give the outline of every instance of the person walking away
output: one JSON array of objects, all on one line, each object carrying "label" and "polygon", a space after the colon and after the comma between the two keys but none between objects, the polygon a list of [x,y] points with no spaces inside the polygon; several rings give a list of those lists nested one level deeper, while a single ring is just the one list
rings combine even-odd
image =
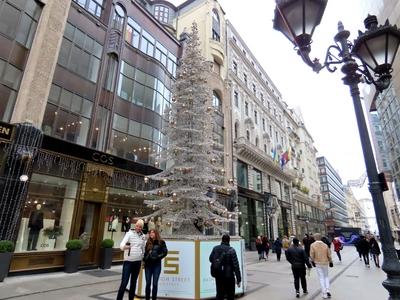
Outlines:
[{"label": "person walking away", "polygon": [[274,249],[277,257],[277,261],[280,261],[281,257],[282,250],[282,246],[283,246],[281,241],[279,237],[277,237],[273,244]]},{"label": "person walking away", "polygon": [[343,249],[343,245],[339,238],[340,237],[335,237],[332,242],[334,246],[334,250],[338,256],[340,263],[342,259],[341,260],[341,255],[340,251]]},{"label": "person walking away", "polygon": [[262,240],[261,236],[258,236],[256,240],[256,247],[259,257],[259,261],[263,259],[266,260],[265,256],[264,255],[264,248],[262,244]]},{"label": "person walking away", "polygon": [[361,253],[366,267],[370,267],[369,261],[369,257],[370,245],[365,236],[360,236],[360,241],[358,242],[359,248]]},{"label": "person walking away", "polygon": [[310,249],[310,258],[313,265],[315,265],[320,282],[322,293],[324,299],[331,297],[330,287],[330,283],[328,275],[328,266],[333,267],[332,259],[331,255],[331,251],[325,243],[321,241],[321,236],[318,232],[314,236],[315,242],[311,244]]},{"label": "person walking away", "polygon": [[262,242],[263,248],[265,252],[266,259],[267,261],[269,256],[270,244],[268,238],[265,236],[262,237]]},{"label": "person walking away", "polygon": [[286,258],[291,265],[294,279],[294,284],[296,293],[296,297],[299,298],[300,296],[300,288],[299,281],[301,282],[301,286],[303,290],[303,294],[308,294],[306,276],[306,266],[311,270],[311,265],[308,257],[304,249],[299,246],[299,241],[296,237],[293,240],[293,245],[285,252]]},{"label": "person walking away", "polygon": [[303,242],[304,249],[308,257],[310,256],[310,247],[311,243],[310,238],[308,233],[306,233],[304,237],[302,242]]},{"label": "person walking away", "polygon": [[282,247],[284,251],[287,251],[289,248],[290,247],[290,243],[288,237],[285,235],[282,240]]},{"label": "person walking away", "polygon": [[236,252],[234,248],[230,247],[230,237],[227,233],[222,236],[222,241],[220,245],[214,247],[209,257],[209,261],[211,262],[211,276],[215,278],[216,286],[216,300],[224,300],[226,295],[228,300],[234,300],[235,294],[235,276],[237,286],[240,287],[241,281],[241,275],[240,268]]},{"label": "person walking away", "polygon": [[327,245],[330,250],[331,247],[331,243],[327,237],[325,236],[324,235],[321,239],[321,241],[325,243]]},{"label": "person walking away", "polygon": [[130,278],[129,300],[133,300],[135,295],[136,285],[137,280],[140,270],[146,243],[146,238],[142,231],[144,223],[143,220],[138,220],[135,225],[135,228],[127,232],[122,240],[120,244],[120,248],[124,253],[124,258],[121,283],[118,292],[116,300],[122,300],[129,280]]},{"label": "person walking away", "polygon": [[377,241],[374,237],[371,237],[370,242],[369,240],[370,246],[370,252],[371,252],[373,256],[374,262],[377,268],[380,268],[379,257],[379,256],[381,253],[381,251],[379,245]]},{"label": "person walking away", "polygon": [[146,280],[145,295],[145,300],[150,300],[150,291],[151,293],[151,300],[157,300],[158,282],[161,271],[161,262],[163,258],[167,256],[168,252],[167,247],[165,241],[162,240],[158,231],[154,229],[149,231],[149,235],[146,243],[144,257],[143,259],[145,267],[145,276]]},{"label": "person walking away", "polygon": [[354,245],[359,256],[359,260],[361,261],[362,260],[362,256],[361,251],[359,245],[360,240],[361,240],[359,236],[354,242]]}]

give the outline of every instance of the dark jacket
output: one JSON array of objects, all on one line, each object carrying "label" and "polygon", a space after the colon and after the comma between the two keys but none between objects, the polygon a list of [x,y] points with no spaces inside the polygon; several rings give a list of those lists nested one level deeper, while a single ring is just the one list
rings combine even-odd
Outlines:
[{"label": "dark jacket", "polygon": [[370,246],[368,241],[365,239],[361,239],[358,243],[358,247],[360,252],[363,254],[368,254],[370,250]]},{"label": "dark jacket", "polygon": [[36,210],[32,212],[29,218],[29,220],[28,227],[32,230],[40,231],[43,227],[43,212],[39,210]]},{"label": "dark jacket", "polygon": [[147,241],[144,255],[143,260],[144,261],[146,266],[149,265],[155,264],[161,262],[162,259],[167,256],[168,252],[168,250],[166,244],[163,240],[159,240],[161,241],[154,241],[153,246],[152,248],[148,250],[147,247],[149,241]]},{"label": "dark jacket", "polygon": [[285,252],[286,258],[292,266],[293,269],[301,269],[305,268],[305,264],[308,268],[312,268],[310,263],[307,255],[305,251],[305,250],[300,247],[297,246],[297,247],[293,245]]},{"label": "dark jacket", "polygon": [[372,254],[379,255],[381,254],[381,251],[378,243],[375,239],[371,239],[369,243],[370,245],[370,250]]},{"label": "dark jacket", "polygon": [[229,246],[229,244],[221,243],[221,245],[215,246],[212,251],[209,257],[209,261],[212,263],[214,260],[214,256],[220,257],[222,252],[225,252],[225,256],[223,265],[224,267],[223,274],[221,274],[222,277],[227,278],[231,278],[235,276],[236,276],[236,280],[237,282],[241,282],[241,275],[240,268],[237,256],[235,249]]},{"label": "dark jacket", "polygon": [[277,253],[281,253],[282,246],[282,242],[278,239],[276,239],[273,244],[274,251]]}]

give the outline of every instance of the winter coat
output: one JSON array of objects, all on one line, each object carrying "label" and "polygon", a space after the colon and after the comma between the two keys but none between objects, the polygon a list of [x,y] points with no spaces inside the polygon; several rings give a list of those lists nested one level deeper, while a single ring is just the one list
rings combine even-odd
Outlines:
[{"label": "winter coat", "polygon": [[364,254],[368,254],[370,250],[370,246],[369,242],[365,239],[362,239],[358,242],[358,246],[360,253]]},{"label": "winter coat", "polygon": [[370,243],[370,250],[372,254],[376,255],[380,255],[381,253],[381,251],[378,243],[375,239],[371,239],[369,245]]},{"label": "winter coat", "polygon": [[334,238],[332,244],[333,242],[334,247],[334,251],[336,252],[340,252],[338,251],[342,250],[342,245],[341,241],[337,238]]},{"label": "winter coat", "polygon": [[311,268],[311,265],[304,249],[301,248],[293,245],[285,252],[286,258],[290,264],[291,264],[293,269],[304,269],[306,264],[308,268]]},{"label": "winter coat", "polygon": [[266,252],[268,252],[270,248],[270,244],[267,238],[263,237],[262,240],[262,244]]},{"label": "winter coat", "polygon": [[278,239],[274,241],[273,246],[275,252],[277,253],[281,253],[282,246],[282,242]]},{"label": "winter coat", "polygon": [[241,275],[239,262],[237,256],[235,249],[229,246],[229,244],[223,243],[219,245],[214,247],[209,257],[209,260],[211,264],[214,260],[214,256],[220,257],[222,252],[225,252],[225,256],[223,262],[223,272],[220,276],[224,278],[232,278],[236,275],[236,280],[237,282],[241,282]]},{"label": "winter coat", "polygon": [[332,262],[331,251],[325,243],[321,241],[316,241],[310,245],[310,257],[312,261],[316,264],[323,265],[327,265]]},{"label": "winter coat", "polygon": [[258,254],[261,254],[264,250],[264,249],[261,239],[259,240],[258,238],[256,241],[256,247]]},{"label": "winter coat", "polygon": [[157,240],[153,242],[153,246],[151,249],[147,250],[147,244],[149,243],[149,239],[146,244],[143,260],[145,262],[145,266],[154,265],[160,262],[163,258],[167,256],[168,252],[168,250],[165,241],[162,240],[158,241]]},{"label": "winter coat", "polygon": [[[123,239],[120,244],[120,249],[124,251],[124,261],[141,261],[143,257],[146,241],[146,236],[141,232],[139,232],[139,233],[134,230],[129,230],[125,235]],[[124,245],[125,247],[127,243],[130,243],[130,249],[128,250],[124,250]]]}]

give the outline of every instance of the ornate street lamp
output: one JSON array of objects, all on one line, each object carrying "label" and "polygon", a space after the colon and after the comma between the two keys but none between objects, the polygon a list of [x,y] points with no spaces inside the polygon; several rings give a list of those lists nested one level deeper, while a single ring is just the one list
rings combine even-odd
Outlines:
[{"label": "ornate street lamp", "polygon": [[381,239],[384,258],[382,268],[387,274],[387,278],[382,284],[389,292],[389,299],[400,299],[400,265],[392,240],[391,231],[383,196],[384,178],[378,174],[360,99],[360,93],[358,85],[363,77],[367,84],[374,84],[378,92],[381,92],[389,86],[391,77],[392,67],[400,42],[400,33],[396,26],[391,26],[388,22],[378,27],[377,18],[369,15],[364,22],[367,30],[359,33],[358,38],[352,43],[347,39],[350,35],[349,31],[345,30],[342,23],[338,23],[338,32],[334,38],[335,44],[330,46],[327,51],[324,63],[320,63],[318,59],[311,60],[309,56],[311,49],[312,36],[315,28],[320,22],[328,0],[276,0],[276,5],[274,23],[274,29],[282,32],[295,46],[299,55],[316,73],[325,68],[332,73],[337,70],[336,65],[341,65],[341,70],[345,75],[343,79],[344,84],[349,86],[354,106],[369,183],[369,188],[372,198]]},{"label": "ornate street lamp", "polygon": [[273,233],[273,221],[272,217],[276,212],[279,206],[276,196],[270,193],[265,192],[264,195],[264,201],[265,213],[267,217],[267,221],[266,224],[268,227],[268,231],[269,239],[273,239],[274,238]]}]

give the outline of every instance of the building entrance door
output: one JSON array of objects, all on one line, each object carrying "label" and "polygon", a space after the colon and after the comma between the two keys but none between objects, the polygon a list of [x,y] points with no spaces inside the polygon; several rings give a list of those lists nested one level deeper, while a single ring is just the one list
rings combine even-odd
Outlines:
[{"label": "building entrance door", "polygon": [[83,207],[80,221],[79,230],[79,237],[84,243],[84,245],[81,254],[81,264],[92,264],[96,263],[96,258],[99,240],[98,234],[99,232],[99,222],[101,207],[101,203],[89,202],[85,201]]}]

